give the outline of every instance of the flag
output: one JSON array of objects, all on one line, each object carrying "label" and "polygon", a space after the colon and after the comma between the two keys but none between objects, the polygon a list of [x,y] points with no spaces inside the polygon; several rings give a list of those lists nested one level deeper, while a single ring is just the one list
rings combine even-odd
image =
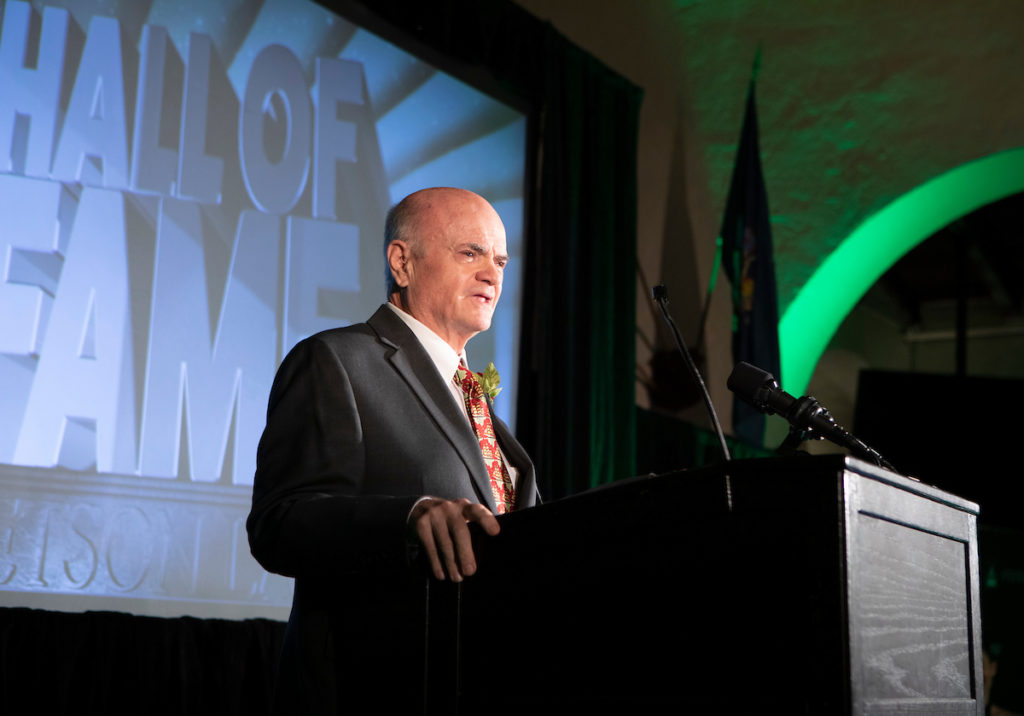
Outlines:
[{"label": "flag", "polygon": [[[760,158],[755,93],[756,79],[752,79],[749,87],[741,135],[720,234],[723,267],[732,284],[733,318],[732,349],[734,363],[744,360],[770,373],[781,383],[778,335],[778,312],[769,207]],[[763,446],[766,416],[734,395],[733,410],[733,434],[751,444]]]}]

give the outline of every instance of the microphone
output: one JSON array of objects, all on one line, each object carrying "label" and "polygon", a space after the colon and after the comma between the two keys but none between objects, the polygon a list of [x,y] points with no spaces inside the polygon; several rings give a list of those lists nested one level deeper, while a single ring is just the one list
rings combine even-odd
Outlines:
[{"label": "microphone", "polygon": [[735,366],[726,384],[732,392],[759,411],[769,415],[778,414],[787,420],[791,426],[791,431],[811,433],[813,437],[825,438],[836,444],[849,450],[853,454],[892,471],[897,471],[884,457],[837,424],[827,409],[811,396],[805,396],[798,399],[782,390],[772,374],[745,362],[739,362]]}]

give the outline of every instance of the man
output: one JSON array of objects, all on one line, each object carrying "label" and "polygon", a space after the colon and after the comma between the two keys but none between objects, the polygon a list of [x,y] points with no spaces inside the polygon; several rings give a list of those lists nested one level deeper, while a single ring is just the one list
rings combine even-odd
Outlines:
[{"label": "man", "polygon": [[[294,713],[333,713],[343,704],[375,702],[417,687],[416,653],[394,648],[417,624],[398,608],[382,608],[409,583],[408,548],[421,549],[436,579],[461,580],[477,571],[467,523],[476,523],[490,536],[500,531],[495,512],[532,506],[537,500],[533,466],[523,449],[473,390],[473,377],[460,369],[467,340],[489,327],[500,293],[507,254],[504,228],[495,210],[480,196],[461,189],[433,188],[411,194],[389,212],[385,235],[389,301],[364,324],[322,332],[296,345],[279,368],[270,396],[267,423],[258,451],[252,508],[247,524],[252,553],[267,570],[295,577],[295,594],[281,661],[276,709]],[[496,437],[500,451],[487,449]]]}]

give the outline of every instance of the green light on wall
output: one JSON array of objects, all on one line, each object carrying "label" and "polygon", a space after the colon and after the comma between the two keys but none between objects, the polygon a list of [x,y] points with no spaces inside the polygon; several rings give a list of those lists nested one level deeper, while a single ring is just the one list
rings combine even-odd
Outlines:
[{"label": "green light on wall", "polygon": [[781,371],[787,392],[797,395],[804,393],[820,357],[843,320],[864,294],[898,259],[924,240],[953,221],[985,205],[1024,190],[1024,147],[998,153],[956,168],[931,180],[900,197],[861,224],[826,258],[785,310],[779,325]]}]

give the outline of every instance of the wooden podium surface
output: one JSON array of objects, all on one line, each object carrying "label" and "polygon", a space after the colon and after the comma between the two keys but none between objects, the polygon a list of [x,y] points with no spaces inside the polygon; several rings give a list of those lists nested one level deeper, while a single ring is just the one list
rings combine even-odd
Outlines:
[{"label": "wooden podium surface", "polygon": [[667,707],[724,713],[753,713],[768,709],[791,714],[983,714],[976,504],[851,458],[822,456],[736,461],[728,466],[635,478],[501,518],[502,534],[478,544],[480,572],[460,586],[431,582],[426,607],[424,705],[430,713],[509,712],[531,706],[615,709],[637,712]]}]

